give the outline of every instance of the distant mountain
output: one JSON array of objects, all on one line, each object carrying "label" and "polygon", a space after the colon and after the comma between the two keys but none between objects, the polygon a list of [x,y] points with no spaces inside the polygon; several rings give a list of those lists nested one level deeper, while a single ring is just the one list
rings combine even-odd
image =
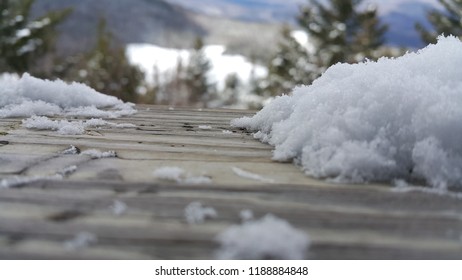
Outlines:
[{"label": "distant mountain", "polygon": [[206,31],[191,19],[189,13],[180,7],[161,0],[77,0],[36,0],[32,12],[32,16],[41,16],[46,11],[61,9],[70,7],[74,9],[72,15],[58,28],[61,32],[58,44],[60,50],[68,53],[88,48],[94,42],[96,29],[100,18],[104,18],[107,22],[107,27],[120,43],[149,43],[167,46],[185,47],[185,43],[189,46],[194,38],[199,35],[205,35]]}]

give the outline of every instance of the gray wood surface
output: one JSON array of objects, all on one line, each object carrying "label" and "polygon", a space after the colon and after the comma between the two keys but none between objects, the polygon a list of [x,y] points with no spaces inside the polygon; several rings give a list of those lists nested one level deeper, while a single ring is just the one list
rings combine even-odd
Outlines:
[{"label": "gray wood surface", "polygon": [[[271,162],[271,147],[255,140],[250,133],[229,126],[230,119],[254,113],[247,111],[179,109],[169,110],[163,107],[138,106],[138,114],[111,121],[119,123],[133,123],[135,128],[96,128],[88,130],[85,135],[64,136],[52,131],[29,130],[21,126],[21,119],[0,119],[0,179],[9,180],[11,187],[0,189],[0,258],[7,259],[212,259],[218,246],[214,238],[229,226],[240,223],[239,212],[244,209],[251,209],[257,218],[270,213],[287,220],[294,226],[309,234],[312,244],[306,256],[312,259],[462,259],[462,196],[428,193],[419,190],[399,192],[393,186],[376,184],[344,185],[315,180],[304,175],[298,167],[290,163]],[[211,179],[211,184],[190,185],[158,179],[153,174],[155,169],[166,166],[180,167],[195,176],[205,176]],[[194,201],[199,201],[204,205],[214,207],[219,217],[195,225],[186,224],[184,212],[185,206]],[[118,155],[114,158],[93,159],[88,156],[61,154],[71,145],[85,149],[114,150]],[[64,245],[80,232],[92,233],[98,242],[82,248],[70,249]],[[259,175],[272,182],[244,178],[233,173],[233,166]],[[120,215],[115,215],[111,207],[115,201],[123,202],[128,208]],[[68,166],[76,166],[76,171],[65,175],[61,180],[54,176]],[[199,129],[203,125],[211,126],[211,129]],[[228,129],[232,134],[222,132]]]}]

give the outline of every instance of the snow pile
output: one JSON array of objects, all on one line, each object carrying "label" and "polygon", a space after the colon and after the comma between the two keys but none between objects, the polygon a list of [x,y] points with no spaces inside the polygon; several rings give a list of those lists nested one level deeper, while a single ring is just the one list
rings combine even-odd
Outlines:
[{"label": "snow pile", "polygon": [[76,121],[60,120],[52,120],[47,117],[43,116],[33,116],[29,118],[22,121],[22,125],[27,128],[31,129],[46,130],[50,130],[57,131],[58,134],[65,135],[80,135],[85,133],[85,129],[93,127],[98,128],[102,127],[125,128],[133,128],[137,126],[127,123],[118,124],[100,119],[93,118],[89,120],[84,121],[80,120]]},{"label": "snow pile", "polygon": [[203,206],[200,202],[192,202],[188,205],[187,205],[184,211],[185,217],[188,224],[198,224],[202,223],[207,219],[212,219],[217,217],[217,213],[215,209],[210,207],[207,207]]},{"label": "snow pile", "polygon": [[37,79],[26,73],[20,78],[16,75],[8,74],[0,76],[0,118],[15,117],[24,117],[36,115],[43,116],[52,116],[60,114],[71,116],[98,117],[116,118],[125,115],[129,115],[137,112],[133,108],[133,104],[125,103],[115,97],[102,94],[83,84],[77,83],[68,84],[60,80],[53,81]]},{"label": "snow pile", "polygon": [[153,174],[155,178],[185,184],[189,185],[193,185],[208,184],[212,183],[212,181],[209,177],[205,176],[194,176],[188,173],[184,169],[177,167],[163,167],[155,170]]},{"label": "snow pile", "polygon": [[309,238],[306,233],[295,228],[286,221],[269,214],[259,220],[246,222],[241,225],[232,226],[217,236],[217,241],[222,245],[217,253],[217,259],[303,259],[310,243]]},{"label": "snow pile", "polygon": [[462,187],[462,117],[462,69],[462,43],[455,37],[440,37],[437,44],[429,46],[415,53],[410,53],[396,59],[383,58],[377,62],[367,62],[354,65],[338,64],[333,66],[310,86],[296,87],[292,95],[277,98],[250,119],[246,117],[232,121],[232,125],[256,131],[256,137],[275,146],[272,159],[282,161],[293,159],[302,166],[306,174],[319,178],[333,178],[339,181],[354,182],[406,180],[424,180],[431,186],[442,188],[449,186]]}]

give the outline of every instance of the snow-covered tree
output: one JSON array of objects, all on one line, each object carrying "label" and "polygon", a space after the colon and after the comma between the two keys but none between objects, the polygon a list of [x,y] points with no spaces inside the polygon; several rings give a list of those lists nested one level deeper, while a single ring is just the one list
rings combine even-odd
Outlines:
[{"label": "snow-covered tree", "polygon": [[421,35],[422,40],[426,43],[435,43],[437,36],[441,34],[459,36],[457,37],[462,37],[462,0],[438,0],[439,3],[444,7],[444,11],[435,9],[428,12],[427,17],[433,28],[433,30],[429,30],[419,23],[415,25],[417,29]]},{"label": "snow-covered tree", "polygon": [[339,62],[355,63],[364,59],[364,58],[377,59],[377,52],[384,43],[384,36],[388,27],[380,22],[376,8],[370,5],[364,8],[363,5],[363,0],[331,0],[327,1],[313,0],[309,0],[309,4],[302,7],[299,15],[297,19],[301,28],[307,32],[309,38],[315,46],[315,57],[317,58],[319,66],[326,68]]},{"label": "snow-covered tree", "polygon": [[32,68],[33,64],[40,60],[44,55],[52,49],[54,44],[53,40],[56,34],[55,27],[59,24],[70,14],[71,10],[69,9],[58,11],[49,12],[40,18],[34,19],[30,19],[30,10],[35,0],[18,0],[14,1],[4,0],[0,0],[0,71],[4,71],[20,73],[28,71]]}]

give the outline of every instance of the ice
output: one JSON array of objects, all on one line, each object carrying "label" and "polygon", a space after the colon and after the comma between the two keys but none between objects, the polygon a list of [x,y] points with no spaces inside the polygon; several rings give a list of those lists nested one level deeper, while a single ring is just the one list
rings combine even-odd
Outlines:
[{"label": "ice", "polygon": [[218,259],[304,259],[310,243],[308,235],[304,232],[295,228],[286,221],[269,214],[258,220],[245,222],[241,225],[234,225],[218,235],[216,239],[221,246],[216,254]]},{"label": "ice", "polygon": [[199,202],[195,201],[187,205],[184,211],[185,216],[186,220],[189,224],[198,224],[202,223],[207,219],[212,219],[217,217],[217,213],[215,209],[210,207],[206,207],[204,206]]},{"label": "ice", "polygon": [[232,167],[232,171],[237,175],[243,178],[259,181],[267,183],[274,183],[274,180],[267,178],[264,177],[260,175],[246,171],[237,167]]},{"label": "ice", "polygon": [[209,177],[205,176],[195,176],[188,173],[183,169],[178,167],[172,167],[166,166],[168,167],[162,167],[155,170],[153,174],[155,178],[184,184],[189,185],[194,185],[209,184],[213,181]]},{"label": "ice", "polygon": [[30,117],[34,115],[41,116],[54,116],[60,114],[72,116],[95,117],[116,118],[125,115],[129,115],[137,112],[133,108],[133,104],[123,102],[115,97],[102,94],[83,84],[77,83],[69,83],[59,80],[52,81],[35,78],[25,72],[22,77],[12,74],[4,74],[0,76],[0,118],[15,117]]},{"label": "ice", "polygon": [[382,58],[377,62],[367,62],[356,64],[338,64],[331,67],[311,85],[298,87],[293,90],[292,95],[278,97],[251,118],[246,117],[232,121],[232,125],[257,132],[255,137],[274,146],[273,159],[280,161],[292,160],[301,165],[306,174],[319,178],[328,178],[341,182],[357,182],[380,181],[391,182],[396,179],[424,181],[431,186],[444,189],[449,186],[462,187],[462,121],[462,67],[462,42],[457,38],[440,36],[437,44],[431,45],[415,53],[409,53],[397,59]]}]

